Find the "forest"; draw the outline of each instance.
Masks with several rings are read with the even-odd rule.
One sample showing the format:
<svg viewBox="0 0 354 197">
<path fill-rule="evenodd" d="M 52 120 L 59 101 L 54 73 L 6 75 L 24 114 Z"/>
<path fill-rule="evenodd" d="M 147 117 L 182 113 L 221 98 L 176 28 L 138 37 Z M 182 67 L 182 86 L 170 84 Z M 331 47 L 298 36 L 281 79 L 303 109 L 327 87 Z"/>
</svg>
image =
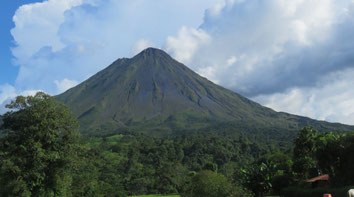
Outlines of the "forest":
<svg viewBox="0 0 354 197">
<path fill-rule="evenodd" d="M 286 142 L 278 142 L 262 141 L 244 134 L 231 134 L 227 131 L 215 133 L 211 132 L 184 134 L 165 137 L 154 137 L 143 133 L 121 130 L 102 136 L 92 136 L 82 135 L 78 132 L 79 124 L 69 108 L 52 97 L 43 93 L 38 93 L 34 96 L 18 97 L 8 105 L 9 111 L 2 116 L 0 140 L 0 196 L 128 196 L 148 194 L 178 194 L 183 197 L 252 196 L 278 195 L 283 196 L 321 196 L 321 192 L 339 193 L 354 184 L 354 167 L 354 133 L 341 133 L 326 131 L 318 131 L 309 126 L 298 131 L 295 138 Z M 305 180 L 323 174 L 329 174 L 330 178 L 329 186 L 325 188 L 312 188 Z"/>
</svg>

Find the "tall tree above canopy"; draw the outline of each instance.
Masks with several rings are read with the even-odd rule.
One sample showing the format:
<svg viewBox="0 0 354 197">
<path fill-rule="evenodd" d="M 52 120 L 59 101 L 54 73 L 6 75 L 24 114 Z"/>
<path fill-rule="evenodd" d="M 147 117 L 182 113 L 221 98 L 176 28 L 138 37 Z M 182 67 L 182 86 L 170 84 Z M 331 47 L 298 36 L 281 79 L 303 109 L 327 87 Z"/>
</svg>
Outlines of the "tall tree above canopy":
<svg viewBox="0 0 354 197">
<path fill-rule="evenodd" d="M 318 131 L 314 129 L 311 127 L 304 127 L 298 134 L 294 142 L 295 148 L 294 146 L 294 151 L 293 158 L 294 156 L 293 171 L 299 174 L 301 178 L 307 178 L 315 176 L 317 176 L 317 163 L 315 159 L 317 148 L 316 144 L 318 139 Z"/>
<path fill-rule="evenodd" d="M 76 149 L 79 138 L 77 121 L 69 110 L 65 105 L 60 103 L 50 96 L 40 91 L 34 96 L 23 97 L 19 96 L 6 107 L 10 109 L 3 117 L 3 122 L 1 129 L 4 136 L 0 140 L 0 185 L 2 185 L 2 189 L 0 189 L 0 196 L 68 196 L 68 188 L 71 184 L 70 170 L 76 154 Z"/>
</svg>

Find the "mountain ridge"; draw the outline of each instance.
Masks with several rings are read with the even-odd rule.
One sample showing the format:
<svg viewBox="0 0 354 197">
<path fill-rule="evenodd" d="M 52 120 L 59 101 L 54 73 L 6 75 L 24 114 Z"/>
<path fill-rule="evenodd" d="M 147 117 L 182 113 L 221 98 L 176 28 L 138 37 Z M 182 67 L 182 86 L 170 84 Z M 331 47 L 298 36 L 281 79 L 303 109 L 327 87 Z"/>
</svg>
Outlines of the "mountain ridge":
<svg viewBox="0 0 354 197">
<path fill-rule="evenodd" d="M 276 112 L 234 92 L 218 85 L 199 75 L 161 50 L 152 48 L 147 48 L 132 58 L 122 58 L 115 61 L 109 66 L 75 87 L 55 97 L 60 101 L 68 105 L 77 116 L 81 124 L 82 133 L 98 133 L 104 130 L 116 130 L 124 128 L 130 128 L 134 130 L 140 130 L 146 128 L 161 130 L 166 129 L 165 133 L 176 133 L 193 128 L 197 130 L 208 130 L 208 122 L 227 123 L 231 122 L 241 128 L 252 127 L 266 130 L 289 131 L 298 129 L 303 126 L 312 125 L 321 130 L 345 131 L 354 130 L 354 127 L 337 123 L 329 123 L 282 112 Z"/>
</svg>

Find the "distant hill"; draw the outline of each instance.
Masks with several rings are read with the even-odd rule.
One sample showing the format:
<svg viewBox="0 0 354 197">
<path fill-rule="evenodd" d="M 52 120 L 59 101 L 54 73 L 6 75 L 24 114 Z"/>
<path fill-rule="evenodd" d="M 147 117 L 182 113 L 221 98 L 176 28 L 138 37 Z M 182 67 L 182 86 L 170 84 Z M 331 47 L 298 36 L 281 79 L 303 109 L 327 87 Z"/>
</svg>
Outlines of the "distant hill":
<svg viewBox="0 0 354 197">
<path fill-rule="evenodd" d="M 353 126 L 314 120 L 309 118 L 283 113 L 279 113 L 250 100 L 234 92 L 213 83 L 197 74 L 184 65 L 175 60 L 162 50 L 149 48 L 130 59 L 126 58 L 116 60 L 108 67 L 77 86 L 56 97 L 60 101 L 70 106 L 80 121 L 82 133 L 97 135 L 104 134 L 125 128 L 131 130 L 160 135 L 172 135 L 181 133 L 211 131 L 254 133 L 260 133 L 264 136 L 281 138 L 293 135 L 294 132 L 305 126 L 311 125 L 320 130 L 341 131 L 354 130 Z"/>
</svg>

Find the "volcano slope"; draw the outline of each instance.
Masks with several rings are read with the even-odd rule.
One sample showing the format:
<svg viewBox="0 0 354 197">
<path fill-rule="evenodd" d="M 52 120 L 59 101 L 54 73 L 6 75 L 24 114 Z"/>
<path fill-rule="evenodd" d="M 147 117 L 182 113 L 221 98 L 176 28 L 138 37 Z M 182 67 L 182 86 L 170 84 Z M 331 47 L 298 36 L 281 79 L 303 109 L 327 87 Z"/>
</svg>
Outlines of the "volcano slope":
<svg viewBox="0 0 354 197">
<path fill-rule="evenodd" d="M 147 133 L 153 135 L 175 135 L 196 132 L 209 132 L 244 133 L 255 135 L 262 139 L 277 138 L 281 139 L 290 138 L 302 127 L 310 125 L 319 130 L 338 131 L 344 132 L 354 130 L 353 126 L 314 120 L 309 118 L 278 112 L 252 101 L 234 92 L 213 83 L 197 74 L 184 65 L 175 60 L 162 50 L 152 48 L 148 48 L 132 58 L 126 58 L 118 59 L 109 66 L 77 86 L 55 97 L 60 101 L 68 105 L 77 116 L 81 126 L 81 133 L 91 135 L 104 135 L 122 130 L 128 130 Z"/>
</svg>

